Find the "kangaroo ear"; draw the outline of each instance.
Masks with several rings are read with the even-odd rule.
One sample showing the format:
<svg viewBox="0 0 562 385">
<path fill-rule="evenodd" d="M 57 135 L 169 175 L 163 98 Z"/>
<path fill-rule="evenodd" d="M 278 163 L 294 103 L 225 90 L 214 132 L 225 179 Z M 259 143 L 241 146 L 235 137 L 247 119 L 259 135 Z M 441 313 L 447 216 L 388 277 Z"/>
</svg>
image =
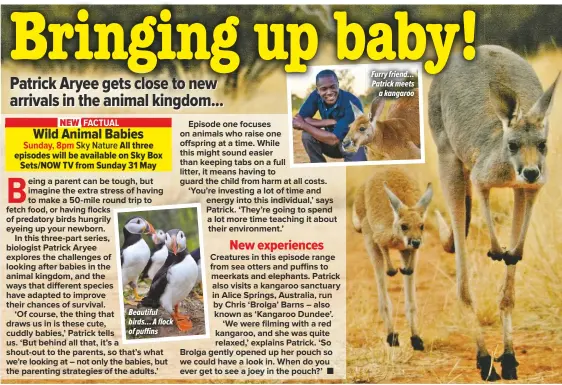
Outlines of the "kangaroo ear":
<svg viewBox="0 0 562 385">
<path fill-rule="evenodd" d="M 551 110 L 553 102 L 553 95 L 560 76 L 560 71 L 554 82 L 541 96 L 535 103 L 528 113 L 527 116 L 531 118 L 535 121 L 540 122 L 544 121 L 548 116 Z"/>
<path fill-rule="evenodd" d="M 373 101 L 371 105 L 371 110 L 369 120 L 372 122 L 378 120 L 382 113 L 385 105 L 385 99 L 381 97 L 376 97 Z"/>
<path fill-rule="evenodd" d="M 433 193 L 432 184 L 428 183 L 427 187 L 425 192 L 419 200 L 416 205 L 416 209 L 417 208 L 423 209 L 424 214 L 425 213 L 432 199 Z"/>
<path fill-rule="evenodd" d="M 504 130 L 510 127 L 514 119 L 519 119 L 521 116 L 521 110 L 518 96 L 514 90 L 504 84 L 494 81 L 489 83 L 490 89 L 490 99 L 495 112 L 502 123 Z"/>
<path fill-rule="evenodd" d="M 388 197 L 390 201 L 391 206 L 393 210 L 395 217 L 398 216 L 399 211 L 404 205 L 400 199 L 389 189 L 386 183 L 387 182 L 384 182 L 383 186 Z"/>
<path fill-rule="evenodd" d="M 354 103 L 350 101 L 350 104 L 352 108 L 354 114 L 354 118 L 355 120 L 361 116 L 365 115 L 364 114 L 362 110 L 361 112 L 361 109 L 357 107 Z"/>
</svg>

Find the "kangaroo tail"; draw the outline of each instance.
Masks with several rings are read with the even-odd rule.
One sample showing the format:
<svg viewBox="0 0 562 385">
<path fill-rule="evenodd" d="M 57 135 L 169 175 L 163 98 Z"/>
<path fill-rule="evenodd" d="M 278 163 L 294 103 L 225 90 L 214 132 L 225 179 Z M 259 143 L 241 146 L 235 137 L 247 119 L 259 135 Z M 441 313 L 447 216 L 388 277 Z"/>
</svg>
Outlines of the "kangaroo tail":
<svg viewBox="0 0 562 385">
<path fill-rule="evenodd" d="M 361 232 L 361 221 L 356 211 L 355 202 L 352 207 L 352 222 L 354 227 L 357 232 Z"/>
<path fill-rule="evenodd" d="M 439 229 L 440 240 L 444 250 L 449 253 L 454 253 L 455 249 L 453 233 L 445 220 L 442 215 L 438 210 L 434 210 L 436 215 Z"/>
</svg>

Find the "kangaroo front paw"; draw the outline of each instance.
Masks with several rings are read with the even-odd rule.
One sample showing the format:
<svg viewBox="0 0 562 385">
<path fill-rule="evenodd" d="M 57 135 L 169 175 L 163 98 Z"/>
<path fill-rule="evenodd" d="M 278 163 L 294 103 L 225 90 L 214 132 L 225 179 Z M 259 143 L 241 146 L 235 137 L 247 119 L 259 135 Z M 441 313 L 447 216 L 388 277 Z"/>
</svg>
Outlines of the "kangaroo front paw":
<svg viewBox="0 0 562 385">
<path fill-rule="evenodd" d="M 397 333 L 389 333 L 387 337 L 387 342 L 391 347 L 395 347 L 399 346 L 399 342 L 398 335 Z"/>
<path fill-rule="evenodd" d="M 415 335 L 413 336 L 411 336 L 411 344 L 414 350 L 420 351 L 424 351 L 424 345 L 423 341 L 419 336 Z"/>
<path fill-rule="evenodd" d="M 518 255 L 515 255 L 510 252 L 506 252 L 503 257 L 503 259 L 506 265 L 514 265 L 521 260 L 522 260 L 522 256 Z"/>
<path fill-rule="evenodd" d="M 518 380 L 517 373 L 517 369 L 516 369 L 519 364 L 515 358 L 515 355 L 511 353 L 504 353 L 503 355 L 496 359 L 497 362 L 501 362 L 502 369 L 501 371 L 501 375 L 504 380 Z"/>
<path fill-rule="evenodd" d="M 500 376 L 496 372 L 492 362 L 492 358 L 490 355 L 482 356 L 477 356 L 477 367 L 480 371 L 482 380 L 491 382 L 499 380 Z"/>
<path fill-rule="evenodd" d="M 487 256 L 491 258 L 492 260 L 496 261 L 500 261 L 504 260 L 504 257 L 506 253 L 505 249 L 501 252 L 500 253 L 490 250 L 489 252 L 488 250 Z"/>
<path fill-rule="evenodd" d="M 413 273 L 413 269 L 411 268 L 399 268 L 400 272 L 404 275 L 412 275 Z"/>
<path fill-rule="evenodd" d="M 392 268 L 386 271 L 386 274 L 391 277 L 395 276 L 396 275 L 398 271 L 396 269 Z"/>
</svg>

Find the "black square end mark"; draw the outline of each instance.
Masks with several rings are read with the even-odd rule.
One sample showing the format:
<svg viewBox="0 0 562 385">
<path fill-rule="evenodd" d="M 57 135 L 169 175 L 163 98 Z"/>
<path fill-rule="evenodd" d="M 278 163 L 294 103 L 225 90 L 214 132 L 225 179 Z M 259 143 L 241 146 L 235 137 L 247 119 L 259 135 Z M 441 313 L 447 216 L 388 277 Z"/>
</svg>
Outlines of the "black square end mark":
<svg viewBox="0 0 562 385">
<path fill-rule="evenodd" d="M 327 368 L 327 374 L 334 374 L 334 369 L 332 368 Z"/>
</svg>

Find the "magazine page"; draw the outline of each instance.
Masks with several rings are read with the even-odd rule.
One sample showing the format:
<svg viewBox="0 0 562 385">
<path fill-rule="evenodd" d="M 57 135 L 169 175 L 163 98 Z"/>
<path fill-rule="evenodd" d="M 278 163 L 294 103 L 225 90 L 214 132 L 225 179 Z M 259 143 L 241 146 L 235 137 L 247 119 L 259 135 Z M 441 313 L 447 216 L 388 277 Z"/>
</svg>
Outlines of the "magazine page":
<svg viewBox="0 0 562 385">
<path fill-rule="evenodd" d="M 558 264 L 558 147 L 562 145 L 557 126 L 562 111 L 560 5 L 225 5 L 13 4 L 2 6 L 1 228 L 1 383 L 179 383 L 183 382 L 414 383 L 469 383 L 510 379 L 533 383 L 561 383 L 561 274 Z"/>
</svg>

